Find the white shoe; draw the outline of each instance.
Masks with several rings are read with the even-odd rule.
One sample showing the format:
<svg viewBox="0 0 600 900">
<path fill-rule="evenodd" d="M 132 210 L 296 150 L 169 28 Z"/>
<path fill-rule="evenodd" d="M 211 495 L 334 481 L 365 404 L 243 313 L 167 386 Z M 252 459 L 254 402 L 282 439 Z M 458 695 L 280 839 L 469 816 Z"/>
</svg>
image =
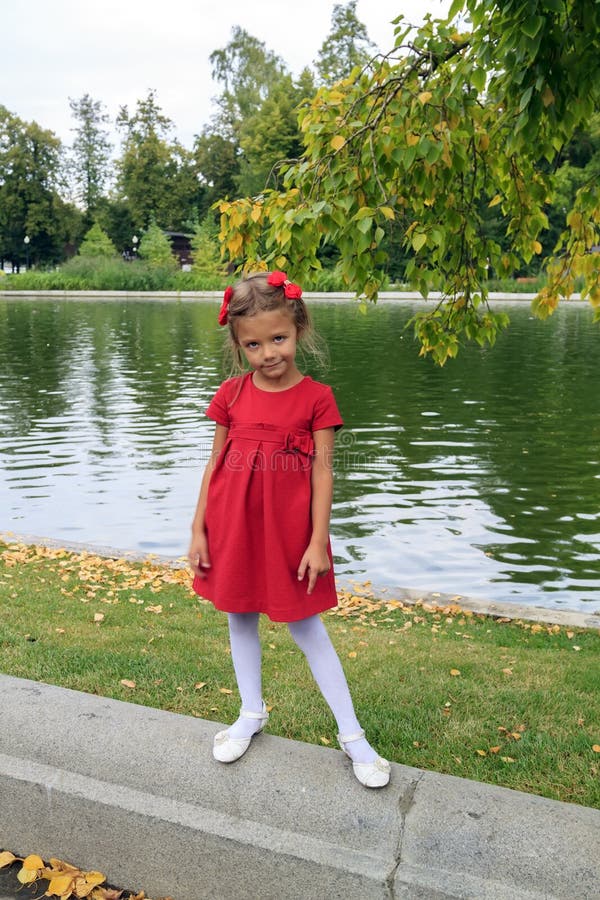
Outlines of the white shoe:
<svg viewBox="0 0 600 900">
<path fill-rule="evenodd" d="M 231 738 L 227 729 L 216 734 L 213 745 L 213 756 L 217 761 L 225 763 L 230 763 L 235 761 L 244 755 L 250 744 L 253 736 L 261 732 L 269 718 L 265 703 L 263 701 L 261 713 L 240 709 L 240 717 L 242 718 L 260 721 L 260 726 L 252 736 L 248 738 Z"/>
<path fill-rule="evenodd" d="M 390 762 L 378 756 L 373 762 L 367 763 L 354 762 L 351 756 L 346 749 L 345 744 L 365 738 L 365 733 L 362 729 L 361 731 L 350 735 L 338 735 L 337 738 L 341 748 L 346 754 L 351 759 L 354 773 L 358 781 L 364 786 L 370 788 L 380 788 L 385 786 L 389 783 L 391 771 Z"/>
</svg>

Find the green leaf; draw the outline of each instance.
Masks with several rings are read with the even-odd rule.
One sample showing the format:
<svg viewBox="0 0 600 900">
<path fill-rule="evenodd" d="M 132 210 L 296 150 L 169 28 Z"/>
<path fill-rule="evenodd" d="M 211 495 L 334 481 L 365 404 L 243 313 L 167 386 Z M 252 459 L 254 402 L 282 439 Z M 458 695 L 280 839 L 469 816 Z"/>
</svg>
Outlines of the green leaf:
<svg viewBox="0 0 600 900">
<path fill-rule="evenodd" d="M 484 90 L 486 82 L 486 71 L 482 68 L 474 68 L 471 74 L 471 80 L 474 86 L 480 93 Z"/>
<path fill-rule="evenodd" d="M 537 35 L 544 23 L 544 18 L 541 16 L 532 16 L 521 24 L 521 29 L 529 38 L 533 38 Z"/>
</svg>

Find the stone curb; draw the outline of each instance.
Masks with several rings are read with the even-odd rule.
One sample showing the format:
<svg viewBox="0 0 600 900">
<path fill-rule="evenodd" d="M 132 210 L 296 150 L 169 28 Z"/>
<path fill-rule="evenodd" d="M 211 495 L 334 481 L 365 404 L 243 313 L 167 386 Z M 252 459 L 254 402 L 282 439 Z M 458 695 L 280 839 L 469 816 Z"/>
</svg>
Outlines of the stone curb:
<svg viewBox="0 0 600 900">
<path fill-rule="evenodd" d="M 459 595 L 406 588 L 375 585 L 369 582 L 369 590 L 377 600 L 399 599 L 408 604 L 420 602 L 438 607 L 455 606 L 482 615 L 513 620 L 521 620 L 600 630 L 600 611 L 591 613 L 504 602 L 499 602 Z M 52 548 L 62 548 L 77 553 L 89 552 L 102 557 L 142 562 L 150 560 L 167 566 L 182 567 L 188 565 L 186 560 L 153 554 L 143 554 L 107 546 L 63 541 L 44 537 L 0 531 L 0 540 L 9 543 L 21 543 Z M 336 577 L 337 588 L 352 591 L 359 589 L 363 590 L 364 582 L 344 577 Z"/>
<path fill-rule="evenodd" d="M 78 299 L 82 300 L 115 299 L 136 299 L 157 300 L 168 299 L 216 301 L 222 299 L 222 291 L 93 291 L 43 290 L 34 291 L 22 290 L 0 290 L 0 298 L 37 299 Z M 377 303 L 398 300 L 428 302 L 426 301 L 438 302 L 445 297 L 441 292 L 430 292 L 426 300 L 418 291 L 384 291 L 379 294 Z M 312 301 L 357 300 L 356 294 L 352 292 L 333 292 L 305 291 L 303 296 Z M 489 299 L 495 301 L 531 301 L 538 295 L 533 292 L 489 292 Z M 575 293 L 561 302 L 580 302 L 587 307 L 587 301 L 581 301 L 581 294 Z"/>
<path fill-rule="evenodd" d="M 46 858 L 56 856 L 105 873 L 112 883 L 142 887 L 150 897 L 169 895 L 176 900 L 323 900 L 369 900 L 474 898 L 484 900 L 600 899 L 600 810 L 552 801 L 519 792 L 394 764 L 389 788 L 373 792 L 359 786 L 344 755 L 337 751 L 261 734 L 244 757 L 231 767 L 215 763 L 209 750 L 218 724 L 12 677 L 0 676 L 2 727 L 0 738 L 0 846 L 19 854 L 35 852 Z"/>
</svg>

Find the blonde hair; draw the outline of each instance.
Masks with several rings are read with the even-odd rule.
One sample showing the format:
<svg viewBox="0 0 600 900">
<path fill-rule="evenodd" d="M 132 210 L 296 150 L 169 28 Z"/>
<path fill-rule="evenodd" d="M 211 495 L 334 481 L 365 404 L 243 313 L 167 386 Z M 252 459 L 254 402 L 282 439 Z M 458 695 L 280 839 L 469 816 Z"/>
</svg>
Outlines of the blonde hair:
<svg viewBox="0 0 600 900">
<path fill-rule="evenodd" d="M 326 350 L 323 341 L 315 331 L 306 304 L 302 298 L 292 299 L 285 296 L 283 285 L 272 285 L 267 282 L 270 272 L 258 272 L 246 276 L 233 287 L 227 315 L 228 330 L 227 355 L 230 359 L 232 374 L 245 372 L 245 357 L 237 339 L 236 328 L 237 322 L 242 318 L 276 310 L 287 313 L 297 328 L 297 338 L 299 346 L 310 353 L 322 365 L 326 365 Z"/>
</svg>

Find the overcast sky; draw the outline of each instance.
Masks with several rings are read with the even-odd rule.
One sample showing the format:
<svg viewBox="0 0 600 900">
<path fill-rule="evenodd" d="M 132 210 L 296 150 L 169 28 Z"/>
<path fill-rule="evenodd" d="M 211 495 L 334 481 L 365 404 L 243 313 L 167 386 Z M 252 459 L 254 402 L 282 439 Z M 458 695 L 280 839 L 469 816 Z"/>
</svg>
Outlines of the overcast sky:
<svg viewBox="0 0 600 900">
<path fill-rule="evenodd" d="M 149 88 L 156 89 L 159 106 L 175 124 L 177 137 L 190 148 L 194 137 L 210 119 L 214 109 L 211 100 L 220 90 L 211 79 L 209 57 L 212 51 L 227 45 L 233 26 L 238 25 L 265 43 L 267 48 L 280 55 L 295 75 L 312 63 L 331 27 L 331 15 L 336 0 L 170 0 L 7 0 L 2 4 L 0 50 L 0 103 L 26 121 L 36 120 L 43 128 L 51 129 L 66 143 L 71 143 L 73 122 L 67 98 L 78 98 L 87 93 L 103 103 L 113 122 L 121 104 L 133 110 L 138 99 L 145 97 Z M 392 19 L 401 13 L 410 23 L 419 24 L 428 11 L 439 18 L 448 10 L 451 0 L 358 0 L 357 13 L 378 49 L 386 51 L 393 47 Z"/>
</svg>

